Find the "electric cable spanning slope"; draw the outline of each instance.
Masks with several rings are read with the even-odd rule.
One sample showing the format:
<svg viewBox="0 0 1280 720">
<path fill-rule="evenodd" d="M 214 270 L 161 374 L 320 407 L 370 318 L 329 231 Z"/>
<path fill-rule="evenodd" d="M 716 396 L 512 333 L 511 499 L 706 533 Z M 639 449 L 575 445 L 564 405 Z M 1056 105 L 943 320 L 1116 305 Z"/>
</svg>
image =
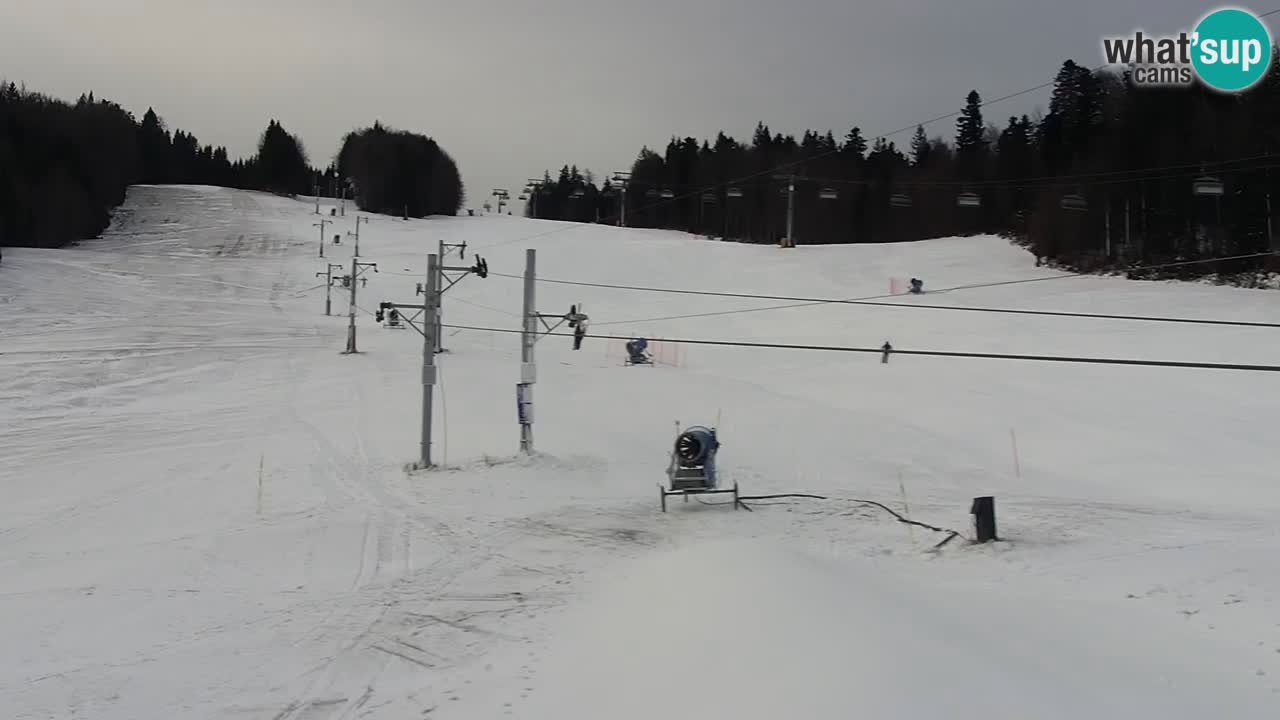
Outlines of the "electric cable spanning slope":
<svg viewBox="0 0 1280 720">
<path fill-rule="evenodd" d="M 1199 369 L 1231 370 L 1261 372 L 1280 372 L 1280 365 L 1229 363 L 1216 363 L 1184 361 L 1037 355 L 1005 353 L 899 349 L 895 347 L 886 348 L 722 340 L 663 338 L 663 343 L 765 349 L 798 350 L 889 355 L 906 355 L 956 358 L 1012 360 L 1080 364 L 1115 365 Z M 520 334 L 524 330 L 479 326 L 446 324 L 442 327 L 465 331 L 488 332 L 507 334 Z M 588 334 L 588 338 L 629 341 L 631 336 Z M 539 332 L 540 336 L 574 337 L 573 333 L 555 332 Z"/>
<path fill-rule="evenodd" d="M 818 298 L 753 293 L 684 289 L 543 278 L 538 278 L 537 282 L 543 283 L 628 291 L 746 299 L 787 301 L 789 304 L 630 320 L 596 322 L 594 326 L 609 326 L 718 316 L 827 305 L 848 305 L 1040 316 L 1243 327 L 1280 328 L 1279 322 L 1243 321 L 1060 311 L 980 307 L 894 302 L 882 302 L 901 295 L 880 295 L 846 299 Z M 1098 276 L 1077 274 L 1066 274 L 1046 277 L 953 286 L 932 290 L 930 294 L 1068 279 L 1080 279 Z M 1156 265 L 1126 268 L 1128 273 L 1192 265 L 1280 255 L 1276 252 L 1265 252 L 1207 260 L 1185 261 Z M 523 276 L 491 271 L 491 275 L 511 279 L 519 279 Z"/>
</svg>

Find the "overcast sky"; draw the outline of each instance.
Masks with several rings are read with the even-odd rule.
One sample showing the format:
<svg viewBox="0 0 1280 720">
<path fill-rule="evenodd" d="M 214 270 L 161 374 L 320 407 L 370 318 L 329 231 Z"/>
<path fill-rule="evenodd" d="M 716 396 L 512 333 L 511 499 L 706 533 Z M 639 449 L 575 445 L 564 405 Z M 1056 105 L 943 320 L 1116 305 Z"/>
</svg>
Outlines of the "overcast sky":
<svg viewBox="0 0 1280 720">
<path fill-rule="evenodd" d="M 722 129 L 745 140 L 760 119 L 778 133 L 830 128 L 839 137 L 856 124 L 871 136 L 959 109 L 970 88 L 989 99 L 1050 80 L 1064 59 L 1100 65 L 1102 35 L 1186 30 L 1214 4 L 1186 0 L 460 0 L 0 0 L 0 77 L 70 100 L 89 89 L 141 116 L 150 105 L 173 127 L 193 132 L 203 144 L 226 145 L 233 156 L 250 156 L 269 119 L 276 118 L 302 139 L 314 165 L 327 165 L 346 131 L 375 122 L 431 135 L 458 161 L 473 208 L 496 186 L 518 191 L 525 179 L 573 162 L 602 176 L 628 168 L 642 146 L 661 148 L 672 135 L 710 137 Z M 1047 105 L 1047 90 L 990 107 L 985 117 L 995 122 Z M 948 119 L 927 129 L 950 138 L 955 122 Z"/>
</svg>

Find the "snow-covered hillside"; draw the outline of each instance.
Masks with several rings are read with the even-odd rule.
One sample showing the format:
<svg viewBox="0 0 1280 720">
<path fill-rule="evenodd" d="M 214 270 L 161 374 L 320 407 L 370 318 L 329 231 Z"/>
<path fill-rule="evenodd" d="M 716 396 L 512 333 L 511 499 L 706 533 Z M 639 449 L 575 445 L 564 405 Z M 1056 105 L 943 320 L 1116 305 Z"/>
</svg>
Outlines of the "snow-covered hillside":
<svg viewBox="0 0 1280 720">
<path fill-rule="evenodd" d="M 1274 426 L 1280 377 L 1266 373 L 902 356 L 688 345 L 678 367 L 624 368 L 605 339 L 539 341 L 535 457 L 519 456 L 515 401 L 520 355 L 518 334 L 447 329 L 436 408 L 436 472 L 405 472 L 418 455 L 421 337 L 379 327 L 370 314 L 381 300 L 410 303 L 439 239 L 486 257 L 492 276 L 466 278 L 445 295 L 446 324 L 517 330 L 525 248 L 536 248 L 541 278 L 829 298 L 885 295 L 892 278 L 921 277 L 931 289 L 1057 276 L 1000 238 L 949 239 L 890 246 L 772 248 L 726 244 L 662 232 L 540 222 L 501 216 L 406 221 L 376 215 L 360 228 L 361 260 L 379 265 L 358 290 L 360 355 L 344 355 L 347 295 L 335 288 L 332 318 L 324 315 L 326 263 L 351 264 L 351 238 L 321 257 L 313 203 L 203 187 L 135 187 L 105 237 L 63 250 L 6 250 L 0 278 L 0 716 L 15 718 L 557 718 L 1068 718 L 1275 718 L 1280 710 L 1280 495 Z M 559 314 L 582 302 L 594 333 L 870 347 L 1276 364 L 1280 338 L 1274 330 L 826 304 L 765 310 L 786 303 L 540 283 L 539 311 Z M 928 294 L 932 304 L 1278 321 L 1280 294 L 1084 276 Z M 722 473 L 749 494 L 813 492 L 833 499 L 754 504 L 754 513 L 691 502 L 660 513 L 657 496 L 676 422 L 714 424 L 720 417 Z M 850 500 L 878 500 L 928 524 L 969 532 L 970 500 L 994 494 L 1004 543 L 930 548 L 942 538 Z M 323 231 L 329 237 L 356 229 L 351 211 Z"/>
</svg>

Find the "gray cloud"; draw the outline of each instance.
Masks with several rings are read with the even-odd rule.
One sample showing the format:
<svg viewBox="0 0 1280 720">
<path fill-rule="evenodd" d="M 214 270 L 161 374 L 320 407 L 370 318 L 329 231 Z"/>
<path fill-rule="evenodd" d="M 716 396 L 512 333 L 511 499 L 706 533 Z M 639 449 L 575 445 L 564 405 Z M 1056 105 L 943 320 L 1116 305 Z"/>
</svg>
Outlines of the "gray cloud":
<svg viewBox="0 0 1280 720">
<path fill-rule="evenodd" d="M 971 88 L 990 98 L 1048 81 L 1066 58 L 1097 65 L 1102 35 L 1186 29 L 1213 5 L 1187 0 L 1078 0 L 1068 3 L 1039 0 L 622 0 L 493 0 L 470 2 L 431 0 L 166 0 L 6 0 L 0 14 L 0 75 L 64 98 L 92 90 L 140 114 L 151 104 L 170 123 L 239 155 L 252 154 L 258 135 L 273 116 L 302 137 L 315 165 L 332 158 L 345 131 L 374 121 L 430 134 L 451 151 L 462 171 L 473 206 L 496 185 L 516 191 L 526 178 L 571 162 L 602 175 L 627 168 L 641 146 L 662 147 L 671 135 L 710 137 L 720 129 L 746 139 L 759 119 L 781 133 L 830 128 L 839 136 L 856 124 L 872 135 L 958 109 Z M 1047 104 L 1047 90 L 987 109 L 988 120 L 997 122 Z M 953 135 L 951 120 L 928 127 L 930 134 Z"/>
</svg>

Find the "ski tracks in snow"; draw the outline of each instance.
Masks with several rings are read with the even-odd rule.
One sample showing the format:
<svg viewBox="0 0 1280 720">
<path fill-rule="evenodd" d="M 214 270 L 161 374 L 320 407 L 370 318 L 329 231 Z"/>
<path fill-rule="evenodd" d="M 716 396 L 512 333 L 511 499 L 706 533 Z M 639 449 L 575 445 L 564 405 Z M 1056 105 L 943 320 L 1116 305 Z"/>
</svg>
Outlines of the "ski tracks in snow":
<svg viewBox="0 0 1280 720">
<path fill-rule="evenodd" d="M 352 415 L 350 449 L 343 449 L 298 405 L 301 398 L 296 391 L 290 400 L 288 421 L 306 432 L 314 452 L 307 470 L 309 477 L 325 495 L 325 510 L 316 516 L 320 525 L 311 536 L 316 546 L 326 534 L 359 529 L 349 539 L 358 540 L 359 550 L 350 561 L 350 581 L 314 626 L 294 646 L 329 645 L 326 659 L 302 675 L 310 679 L 276 717 L 282 720 L 349 717 L 372 698 L 378 678 L 387 664 L 399 658 L 424 667 L 434 667 L 440 659 L 396 636 L 393 628 L 378 633 L 378 627 L 401 598 L 443 591 L 457 576 L 480 561 L 486 554 L 443 522 L 426 514 L 397 480 L 404 477 L 403 467 L 371 461 L 363 434 L 370 426 L 367 415 L 371 407 L 357 378 L 347 385 Z M 430 561 L 418 568 L 414 541 L 429 548 Z M 315 545 L 309 550 L 308 564 L 331 562 Z M 307 372 L 300 362 L 291 361 L 296 388 L 302 385 L 297 374 Z M 308 578 L 317 574 L 307 567 Z"/>
</svg>

